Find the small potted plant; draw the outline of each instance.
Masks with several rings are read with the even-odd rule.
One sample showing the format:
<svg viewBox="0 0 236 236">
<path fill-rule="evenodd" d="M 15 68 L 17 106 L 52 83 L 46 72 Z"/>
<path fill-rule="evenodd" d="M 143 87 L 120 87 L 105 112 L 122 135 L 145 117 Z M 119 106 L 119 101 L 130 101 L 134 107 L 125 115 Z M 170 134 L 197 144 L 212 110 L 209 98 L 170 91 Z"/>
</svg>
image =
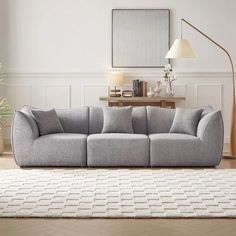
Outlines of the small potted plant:
<svg viewBox="0 0 236 236">
<path fill-rule="evenodd" d="M 4 123 L 8 117 L 9 118 L 11 115 L 11 110 L 9 104 L 6 99 L 2 96 L 0 96 L 0 156 L 3 152 L 4 148 L 3 138 L 2 135 L 2 128 L 4 127 Z M 3 85 L 3 75 L 4 75 L 2 70 L 2 66 L 0 63 L 0 86 Z"/>
<path fill-rule="evenodd" d="M 174 96 L 174 88 L 173 83 L 176 79 L 175 73 L 174 73 L 171 65 L 170 64 L 166 64 L 164 70 L 164 74 L 163 78 L 166 83 L 167 83 L 166 88 L 166 95 L 169 96 Z"/>
</svg>

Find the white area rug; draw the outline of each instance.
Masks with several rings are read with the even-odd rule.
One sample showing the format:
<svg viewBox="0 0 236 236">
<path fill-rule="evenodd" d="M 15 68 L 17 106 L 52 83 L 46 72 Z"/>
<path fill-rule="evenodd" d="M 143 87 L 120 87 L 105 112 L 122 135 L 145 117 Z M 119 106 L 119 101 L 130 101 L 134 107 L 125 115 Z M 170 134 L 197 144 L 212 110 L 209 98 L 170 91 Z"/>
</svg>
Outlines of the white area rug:
<svg viewBox="0 0 236 236">
<path fill-rule="evenodd" d="M 216 170 L 212 169 L 198 170 L 184 169 L 180 170 L 160 169 L 66 169 L 52 169 L 44 170 L 40 169 L 28 170 L 15 169 L 17 170 L 6 170 L 0 171 L 0 217 L 76 217 L 80 218 L 95 217 L 120 218 L 181 217 L 236 217 L 236 170 Z"/>
</svg>

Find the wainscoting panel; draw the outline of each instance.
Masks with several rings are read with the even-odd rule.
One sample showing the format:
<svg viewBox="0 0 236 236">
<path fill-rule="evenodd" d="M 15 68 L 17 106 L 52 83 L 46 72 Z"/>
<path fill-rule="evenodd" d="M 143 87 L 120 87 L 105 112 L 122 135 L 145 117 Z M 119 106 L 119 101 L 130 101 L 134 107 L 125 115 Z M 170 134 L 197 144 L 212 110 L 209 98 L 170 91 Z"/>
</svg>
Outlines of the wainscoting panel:
<svg viewBox="0 0 236 236">
<path fill-rule="evenodd" d="M 209 83 L 205 84 L 205 83 L 203 84 L 196 84 L 196 105 L 199 106 L 205 106 L 210 104 L 210 105 L 214 107 L 215 110 L 222 110 L 222 91 L 223 85 L 220 83 Z"/>
<path fill-rule="evenodd" d="M 44 108 L 48 109 L 52 108 L 56 108 L 61 109 L 71 108 L 71 86 L 69 85 L 48 85 L 44 86 Z"/>
<path fill-rule="evenodd" d="M 4 93 L 10 105 L 13 109 L 18 109 L 22 108 L 23 105 L 31 105 L 32 103 L 32 86 L 30 85 L 5 85 L 4 88 Z"/>
<path fill-rule="evenodd" d="M 101 101 L 99 101 L 99 97 L 102 96 L 107 96 L 107 88 L 106 84 L 83 84 L 82 89 L 82 104 L 85 106 L 102 106 L 106 105 L 106 103 Z"/>
</svg>

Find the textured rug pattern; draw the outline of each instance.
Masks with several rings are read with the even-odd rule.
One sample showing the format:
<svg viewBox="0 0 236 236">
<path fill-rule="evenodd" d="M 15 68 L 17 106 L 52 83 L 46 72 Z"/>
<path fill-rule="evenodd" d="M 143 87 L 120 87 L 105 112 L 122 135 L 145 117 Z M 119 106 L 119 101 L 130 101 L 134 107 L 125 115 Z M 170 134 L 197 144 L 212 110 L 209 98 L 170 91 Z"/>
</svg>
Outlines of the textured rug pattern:
<svg viewBox="0 0 236 236">
<path fill-rule="evenodd" d="M 17 169 L 15 170 L 6 170 L 0 171 L 0 217 L 94 217 L 123 218 L 176 217 L 236 217 L 236 170 L 216 170 L 212 169 L 198 170 L 184 169 L 180 170 L 160 169 L 68 169 L 43 169 L 25 170 Z"/>
</svg>

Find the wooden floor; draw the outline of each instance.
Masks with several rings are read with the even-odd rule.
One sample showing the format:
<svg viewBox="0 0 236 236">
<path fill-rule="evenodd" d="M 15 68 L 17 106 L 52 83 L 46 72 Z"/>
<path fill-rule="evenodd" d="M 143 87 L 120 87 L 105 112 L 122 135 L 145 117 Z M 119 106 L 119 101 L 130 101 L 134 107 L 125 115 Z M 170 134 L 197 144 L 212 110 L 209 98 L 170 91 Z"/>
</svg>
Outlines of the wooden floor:
<svg viewBox="0 0 236 236">
<path fill-rule="evenodd" d="M 203 235 L 212 236 L 232 236 L 236 235 L 236 219 L 14 219 L 0 218 L 0 236 L 76 236 L 132 236 L 152 236 L 156 235 L 161 236 L 165 235 L 172 236 L 205 236 Z M 7 169 L 18 168 L 15 163 L 10 150 L 8 149 L 0 158 L 0 169 Z M 223 159 L 217 168 L 236 168 L 236 160 L 227 160 Z"/>
</svg>

